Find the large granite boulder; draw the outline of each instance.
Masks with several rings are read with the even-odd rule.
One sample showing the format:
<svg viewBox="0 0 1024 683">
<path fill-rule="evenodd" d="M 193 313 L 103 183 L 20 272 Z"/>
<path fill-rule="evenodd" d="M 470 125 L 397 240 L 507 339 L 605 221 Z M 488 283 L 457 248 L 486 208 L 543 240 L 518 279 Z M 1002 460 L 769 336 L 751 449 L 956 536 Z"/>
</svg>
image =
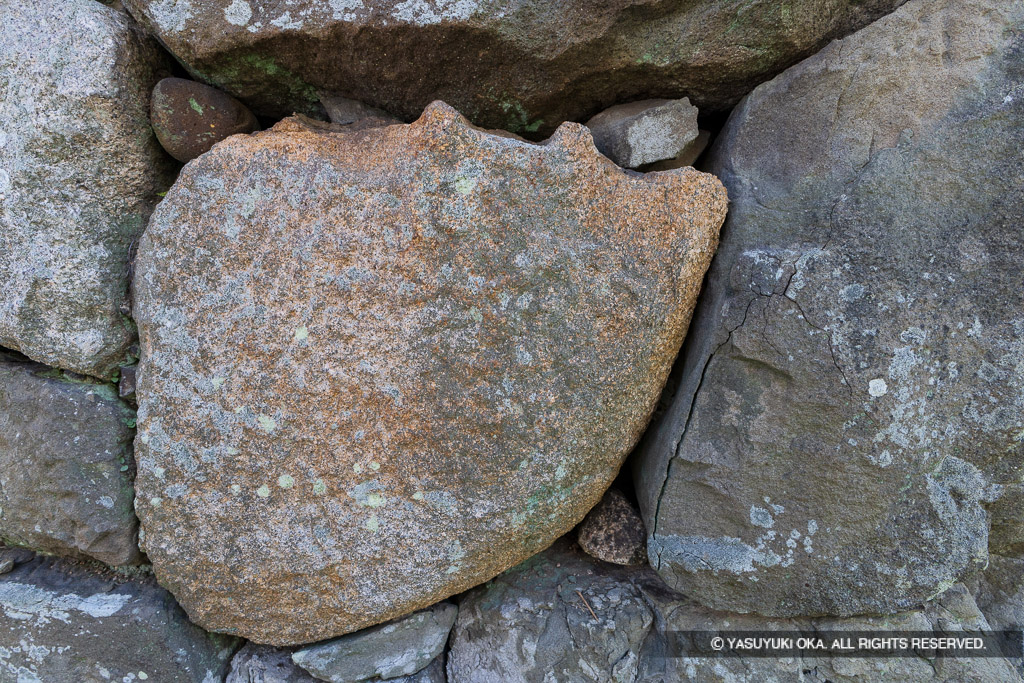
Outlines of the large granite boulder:
<svg viewBox="0 0 1024 683">
<path fill-rule="evenodd" d="M 141 242 L 136 267 L 136 313 L 141 335 L 137 500 L 146 549 L 159 578 L 202 626 L 281 646 L 324 639 L 391 619 L 468 589 L 537 552 L 574 526 L 599 499 L 646 425 L 681 342 L 727 203 L 717 179 L 690 169 L 643 175 L 623 171 L 598 154 L 585 127 L 565 123 L 544 146 L 475 129 L 452 109 L 438 102 L 416 122 L 343 133 L 290 118 L 268 132 L 230 138 L 188 165 L 156 212 Z"/>
<path fill-rule="evenodd" d="M 135 413 L 119 399 L 114 385 L 64 377 L 61 372 L 28 362 L 12 362 L 0 356 L 0 539 L 56 554 L 91 557 L 111 565 L 135 563 L 139 558 L 137 535 L 138 524 L 133 510 L 132 459 Z"/>
<path fill-rule="evenodd" d="M 142 231 L 159 192 L 171 184 L 171 160 L 163 153 L 151 130 L 148 117 L 149 92 L 169 58 L 123 13 L 90 0 L 42 0 L 0 3 L 0 284 L 0 345 L 18 350 L 40 362 L 108 379 L 126 359 L 135 334 L 127 301 L 130 246 Z"/>
<path fill-rule="evenodd" d="M 989 520 L 985 506 L 1021 482 L 1024 453 L 1024 285 L 1020 228 L 1024 221 L 1024 95 L 1021 91 L 1024 5 L 990 0 L 913 0 L 896 12 L 801 63 L 756 89 L 733 113 L 711 152 L 711 168 L 728 186 L 732 205 L 695 319 L 671 407 L 645 444 L 637 470 L 637 489 L 649 531 L 649 559 L 669 584 L 716 608 L 775 615 L 889 613 L 909 608 L 986 563 Z"/>
<path fill-rule="evenodd" d="M 40 557 L 0 576 L 0 680 L 55 683 L 106 683 L 110 681 L 208 683 L 222 681 L 233 653 L 239 643 L 238 639 L 205 632 L 189 622 L 170 594 L 146 576 L 130 580 L 112 575 L 102 575 L 49 558 Z"/>
<path fill-rule="evenodd" d="M 1003 658 L 930 660 L 923 656 L 862 658 L 822 656 L 809 648 L 798 655 L 773 657 L 722 656 L 710 647 L 710 632 L 735 635 L 735 631 L 784 632 L 794 638 L 818 636 L 824 631 L 915 631 L 939 635 L 992 628 L 964 586 L 956 585 L 934 601 L 898 615 L 882 617 L 776 619 L 714 611 L 668 589 L 652 569 L 630 570 L 593 560 L 563 541 L 469 593 L 461 601 L 448 659 L 449 683 L 599 683 L 730 683 L 743 681 L 833 683 L 901 683 L 905 681 L 1019 683 L 1023 680 L 1013 667 L 1021 660 Z M 705 635 L 691 641 L 690 632 L 701 632 Z"/>
<path fill-rule="evenodd" d="M 774 0 L 671 2 L 651 0 L 572 1 L 390 0 L 296 0 L 285 4 L 238 0 L 125 0 L 125 4 L 196 76 L 242 99 L 259 113 L 275 116 L 319 111 L 320 91 L 359 100 L 410 119 L 436 98 L 446 100 L 481 126 L 548 134 L 563 120 L 581 120 L 615 103 L 651 97 L 688 97 L 702 109 L 725 111 L 758 84 L 838 36 L 844 35 L 893 10 L 906 0 L 797 0 L 781 5 Z"/>
</svg>

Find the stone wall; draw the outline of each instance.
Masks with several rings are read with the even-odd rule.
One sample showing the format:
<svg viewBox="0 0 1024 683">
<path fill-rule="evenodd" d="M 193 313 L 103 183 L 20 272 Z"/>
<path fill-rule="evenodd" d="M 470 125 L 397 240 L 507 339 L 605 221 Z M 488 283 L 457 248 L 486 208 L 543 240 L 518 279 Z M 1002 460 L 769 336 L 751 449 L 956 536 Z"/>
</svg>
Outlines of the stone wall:
<svg viewBox="0 0 1024 683">
<path fill-rule="evenodd" d="M 78 683 L 83 681 L 310 682 L 1024 681 L 1024 649 L 987 656 L 846 656 L 834 650 L 722 655 L 705 634 L 913 633 L 928 637 L 1024 633 L 1024 6 L 998 0 L 483 2 L 472 1 L 12 0 L 0 8 L 0 682 Z"/>
</svg>

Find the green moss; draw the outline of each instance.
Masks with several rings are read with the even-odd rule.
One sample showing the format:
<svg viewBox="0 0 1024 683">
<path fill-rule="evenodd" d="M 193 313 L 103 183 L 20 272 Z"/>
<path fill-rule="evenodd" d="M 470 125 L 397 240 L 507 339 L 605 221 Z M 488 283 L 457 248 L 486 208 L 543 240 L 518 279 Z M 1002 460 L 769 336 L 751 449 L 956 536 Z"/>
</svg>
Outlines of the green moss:
<svg viewBox="0 0 1024 683">
<path fill-rule="evenodd" d="M 299 103 L 303 102 L 319 107 L 319 96 L 315 88 L 298 75 L 277 63 L 273 58 L 256 53 L 228 56 L 221 62 L 204 71 L 191 67 L 195 75 L 205 81 L 230 92 L 236 89 L 234 84 L 257 82 L 261 83 L 263 92 L 276 93 L 282 102 L 295 105 L 296 109 L 309 114 L 312 107 L 303 108 Z"/>
<path fill-rule="evenodd" d="M 516 133 L 536 133 L 544 123 L 544 119 L 530 120 L 530 114 L 517 99 L 507 93 L 499 95 L 491 93 L 487 97 L 499 106 L 506 116 L 504 127 L 508 131 Z"/>
<path fill-rule="evenodd" d="M 190 97 L 189 102 L 191 108 L 200 115 L 203 115 L 204 111 L 203 108 L 194 98 Z"/>
</svg>

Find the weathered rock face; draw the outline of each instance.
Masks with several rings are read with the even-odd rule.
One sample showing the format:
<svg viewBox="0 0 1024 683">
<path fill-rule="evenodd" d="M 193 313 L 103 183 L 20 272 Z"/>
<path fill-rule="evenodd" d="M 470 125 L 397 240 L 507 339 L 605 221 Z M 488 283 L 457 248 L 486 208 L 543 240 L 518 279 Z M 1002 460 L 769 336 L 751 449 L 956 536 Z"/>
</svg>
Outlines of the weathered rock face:
<svg viewBox="0 0 1024 683">
<path fill-rule="evenodd" d="M 0 679 L 7 681 L 42 681 L 57 683 L 100 683 L 106 681 L 172 681 L 214 683 L 222 680 L 238 640 L 205 632 L 190 623 L 170 595 L 147 577 L 131 581 L 99 575 L 49 559 L 37 558 L 0 577 Z"/>
<path fill-rule="evenodd" d="M 436 103 L 416 123 L 338 134 L 288 119 L 266 133 L 230 138 L 188 166 L 153 217 L 140 245 L 135 286 L 143 359 L 139 368 L 138 509 L 154 570 L 199 624 L 276 645 L 330 638 L 410 612 L 480 583 L 538 551 L 580 521 L 605 490 L 646 424 L 681 340 L 725 211 L 726 195 L 715 178 L 690 169 L 643 176 L 623 171 L 598 154 L 585 127 L 566 123 L 545 146 L 475 130 L 451 108 Z"/>
<path fill-rule="evenodd" d="M 321 94 L 320 101 L 323 106 L 330 121 L 335 124 L 344 125 L 350 125 L 366 119 L 373 119 L 395 123 L 402 123 L 387 112 L 352 99 L 336 96 Z"/>
<path fill-rule="evenodd" d="M 316 683 L 317 679 L 312 676 L 293 662 L 290 651 L 263 645 L 258 645 L 250 642 L 238 651 L 232 659 L 231 668 L 224 683 Z"/>
<path fill-rule="evenodd" d="M 632 503 L 618 490 L 610 489 L 595 508 L 588 513 L 578 532 L 578 542 L 582 549 L 595 558 L 621 565 L 638 565 L 647 562 L 646 547 L 646 534 L 642 518 Z"/>
<path fill-rule="evenodd" d="M 1024 394 L 1024 311 L 1022 262 L 1024 103 L 1020 93 L 1023 5 L 983 2 L 912 1 L 888 17 L 792 68 L 754 91 L 734 112 L 712 151 L 711 167 L 730 188 L 729 221 L 686 347 L 681 383 L 666 417 L 647 442 L 637 472 L 638 493 L 649 531 L 649 558 L 669 584 L 717 608 L 781 615 L 887 613 L 908 608 L 986 562 L 988 519 L 983 505 L 1022 477 Z"/>
<path fill-rule="evenodd" d="M 1023 475 L 1018 474 L 1017 481 L 1020 482 L 1006 485 L 999 498 L 990 508 L 991 516 L 990 548 L 991 552 L 1011 557 L 1024 557 L 1024 481 L 1021 481 Z"/>
<path fill-rule="evenodd" d="M 280 117 L 296 112 L 311 114 L 319 109 L 317 89 L 356 99 L 411 119 L 436 98 L 449 102 L 480 126 L 549 134 L 562 120 L 581 120 L 617 102 L 654 97 L 689 97 L 700 109 L 726 110 L 751 88 L 836 37 L 845 34 L 896 8 L 905 0 L 798 0 L 782 6 L 772 0 L 706 0 L 684 3 L 647 0 L 614 0 L 596 5 L 591 2 L 482 2 L 478 0 L 296 0 L 285 5 L 244 0 L 126 0 L 125 4 L 198 77 L 237 96 L 260 113 Z"/>
<path fill-rule="evenodd" d="M 251 643 L 247 643 L 234 657 L 225 683 L 314 683 L 328 678 L 315 678 L 293 662 L 291 652 L 285 649 Z M 424 668 L 410 676 L 399 676 L 387 679 L 376 677 L 365 680 L 369 683 L 379 683 L 386 680 L 392 683 L 446 683 L 444 668 L 444 654 L 437 657 Z"/>
<path fill-rule="evenodd" d="M 630 681 L 636 683 L 665 683 L 739 681 L 883 682 L 934 681 L 991 683 L 1022 680 L 1010 659 L 948 659 L 936 662 L 920 658 L 838 658 L 815 656 L 772 658 L 717 657 L 709 648 L 692 657 L 681 634 L 687 631 L 784 631 L 811 636 L 838 630 L 882 631 L 891 630 L 936 631 L 983 630 L 992 627 L 963 586 L 957 585 L 926 606 L 893 616 L 838 619 L 775 619 L 713 611 L 669 590 L 651 569 L 628 570 L 592 560 L 563 542 L 468 593 L 461 602 L 448 660 L 448 682 L 459 683 L 574 681 Z"/>
<path fill-rule="evenodd" d="M 669 170 L 689 166 L 693 166 L 698 159 L 705 150 L 710 142 L 711 134 L 708 130 L 700 129 L 696 137 L 683 148 L 676 157 L 664 161 L 656 162 L 641 169 L 646 172 Z"/>
<path fill-rule="evenodd" d="M 640 650 L 654 623 L 654 615 L 644 599 L 643 591 L 632 582 L 635 577 L 652 578 L 650 570 L 631 572 L 623 568 L 599 564 L 562 540 L 551 548 L 471 592 L 461 601 L 448 659 L 448 679 L 454 683 L 527 682 L 544 681 L 636 681 Z"/>
<path fill-rule="evenodd" d="M 678 100 L 646 100 L 613 106 L 588 120 L 586 125 L 593 135 L 596 148 L 619 165 L 626 168 L 635 168 L 657 162 L 677 158 L 698 136 L 698 111 L 686 98 Z"/>
<path fill-rule="evenodd" d="M 976 597 L 977 603 L 993 629 L 1024 629 L 1024 559 L 1003 557 L 992 554 L 989 565 L 979 580 L 979 586 Z"/>
<path fill-rule="evenodd" d="M 159 148 L 148 122 L 147 105 L 156 70 L 169 62 L 152 40 L 145 37 L 126 14 L 87 0 L 42 0 L 38 2 L 8 2 L 0 6 L 0 284 L 0 345 L 19 350 L 36 361 L 108 379 L 127 355 L 136 331 L 127 319 L 128 257 L 130 244 L 140 234 L 159 192 L 170 184 L 170 161 Z"/>
<path fill-rule="evenodd" d="M 0 537 L 8 541 L 56 554 L 88 556 L 114 566 L 138 561 L 137 532 L 138 525 L 133 509 L 134 496 L 131 474 L 135 413 L 118 398 L 113 385 L 63 379 L 60 372 L 33 363 L 0 361 Z"/>
<path fill-rule="evenodd" d="M 443 602 L 429 608 L 384 624 L 296 651 L 292 657 L 294 662 L 320 679 L 334 683 L 353 683 L 359 681 L 393 679 L 416 674 L 430 665 L 442 654 L 459 609 L 453 603 Z"/>
<path fill-rule="evenodd" d="M 158 139 L 166 151 L 181 162 L 187 162 L 206 152 L 216 143 L 232 135 L 251 133 L 259 129 L 259 123 L 250 110 L 231 96 L 207 85 L 181 78 L 164 78 L 154 87 L 151 98 L 151 122 Z"/>
</svg>

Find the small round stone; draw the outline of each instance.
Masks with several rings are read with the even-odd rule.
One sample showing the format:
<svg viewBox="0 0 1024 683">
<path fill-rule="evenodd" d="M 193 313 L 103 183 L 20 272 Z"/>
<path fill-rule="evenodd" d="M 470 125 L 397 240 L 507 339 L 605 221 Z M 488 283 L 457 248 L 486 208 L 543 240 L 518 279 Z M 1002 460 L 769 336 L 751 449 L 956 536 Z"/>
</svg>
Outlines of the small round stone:
<svg viewBox="0 0 1024 683">
<path fill-rule="evenodd" d="M 157 138 L 166 151 L 178 161 L 187 162 L 206 152 L 219 142 L 232 135 L 253 133 L 259 129 L 258 121 L 249 109 L 236 99 L 212 87 L 190 80 L 172 77 L 161 80 L 154 88 L 151 101 L 151 122 Z"/>
<path fill-rule="evenodd" d="M 595 508 L 588 514 L 578 531 L 578 543 L 583 550 L 593 557 L 611 563 L 623 565 L 640 565 L 646 561 L 646 534 L 643 521 L 638 511 L 620 491 L 610 488 Z"/>
</svg>

